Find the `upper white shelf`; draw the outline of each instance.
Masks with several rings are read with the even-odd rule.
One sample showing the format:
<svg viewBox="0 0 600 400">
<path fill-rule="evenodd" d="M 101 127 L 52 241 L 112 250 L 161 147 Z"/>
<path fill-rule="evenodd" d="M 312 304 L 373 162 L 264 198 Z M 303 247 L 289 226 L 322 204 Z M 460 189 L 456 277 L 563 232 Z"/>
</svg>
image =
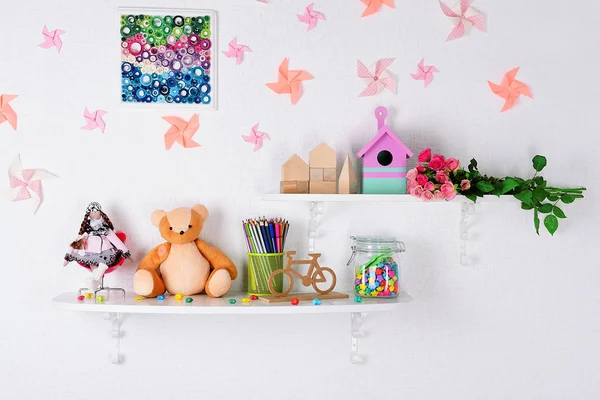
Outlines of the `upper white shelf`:
<svg viewBox="0 0 600 400">
<path fill-rule="evenodd" d="M 422 200 L 413 196 L 407 195 L 379 194 L 293 194 L 267 193 L 262 196 L 262 201 L 284 201 L 307 202 L 369 202 L 373 203 L 382 202 L 402 202 L 427 203 Z M 482 198 L 478 198 L 476 202 L 500 202 L 515 201 L 513 196 L 504 195 L 499 197 L 495 196 L 486 196 Z M 448 201 L 452 203 L 472 202 L 464 196 L 456 196 L 454 200 Z M 442 201 L 432 201 L 428 204 L 436 204 L 448 202 L 444 200 Z"/>
<path fill-rule="evenodd" d="M 178 301 L 172 296 L 168 296 L 163 300 L 152 299 L 134 300 L 134 296 L 128 294 L 124 301 L 119 294 L 113 294 L 111 299 L 102 303 L 95 303 L 93 299 L 77 300 L 77 292 L 60 294 L 53 299 L 53 304 L 60 309 L 75 311 L 113 313 L 166 314 L 205 314 L 209 315 L 224 314 L 246 315 L 255 314 L 313 314 L 371 312 L 393 311 L 403 303 L 413 300 L 408 294 L 401 292 L 396 299 L 365 299 L 360 303 L 354 302 L 352 295 L 349 299 L 323 300 L 321 305 L 313 305 L 311 301 L 303 301 L 295 306 L 288 303 L 269 303 L 258 300 L 243 303 L 241 298 L 248 297 L 245 293 L 235 293 L 229 294 L 224 298 L 211 298 L 205 295 L 188 296 L 195 300 L 189 304 L 182 300 Z M 228 300 L 232 298 L 236 299 L 236 304 L 229 304 Z"/>
</svg>

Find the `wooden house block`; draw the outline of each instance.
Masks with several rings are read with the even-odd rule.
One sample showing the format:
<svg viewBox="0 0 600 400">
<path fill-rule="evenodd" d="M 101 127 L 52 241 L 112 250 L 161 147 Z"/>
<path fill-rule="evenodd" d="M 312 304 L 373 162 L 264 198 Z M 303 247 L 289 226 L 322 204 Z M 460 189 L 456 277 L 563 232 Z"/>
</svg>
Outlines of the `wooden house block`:
<svg viewBox="0 0 600 400">
<path fill-rule="evenodd" d="M 338 188 L 338 193 L 343 194 L 358 194 L 358 184 L 356 174 L 349 155 L 345 160 L 340 174 Z"/>
<path fill-rule="evenodd" d="M 324 181 L 324 169 L 322 168 L 310 168 L 310 181 L 316 181 L 321 182 L 319 181 Z"/>
<path fill-rule="evenodd" d="M 324 168 L 323 171 L 323 180 L 326 181 L 331 181 L 335 182 L 337 177 L 337 172 L 335 168 Z"/>
<path fill-rule="evenodd" d="M 311 168 L 336 168 L 336 154 L 334 150 L 324 142 L 319 145 L 310 152 L 309 159 L 309 163 Z"/>
<path fill-rule="evenodd" d="M 311 181 L 310 184 L 310 193 L 313 194 L 335 194 L 336 192 L 336 182 L 317 182 Z"/>
<path fill-rule="evenodd" d="M 280 188 L 280 193 L 308 193 L 309 165 L 298 156 L 294 154 L 287 162 L 282 165 Z"/>
</svg>

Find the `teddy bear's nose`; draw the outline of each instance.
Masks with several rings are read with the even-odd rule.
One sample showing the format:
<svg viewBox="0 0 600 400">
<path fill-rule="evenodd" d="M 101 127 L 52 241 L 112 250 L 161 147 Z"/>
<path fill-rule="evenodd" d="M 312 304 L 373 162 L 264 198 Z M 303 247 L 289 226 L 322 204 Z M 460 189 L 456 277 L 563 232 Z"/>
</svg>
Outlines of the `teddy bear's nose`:
<svg viewBox="0 0 600 400">
<path fill-rule="evenodd" d="M 180 230 L 180 235 L 183 235 L 184 233 L 183 229 L 181 232 Z"/>
</svg>

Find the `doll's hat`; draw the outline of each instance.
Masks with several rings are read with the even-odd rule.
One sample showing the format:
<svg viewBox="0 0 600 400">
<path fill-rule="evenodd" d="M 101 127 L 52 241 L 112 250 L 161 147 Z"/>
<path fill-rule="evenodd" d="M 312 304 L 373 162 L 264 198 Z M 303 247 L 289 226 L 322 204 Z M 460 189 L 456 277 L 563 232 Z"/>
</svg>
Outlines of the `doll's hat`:
<svg viewBox="0 0 600 400">
<path fill-rule="evenodd" d="M 98 211 L 102 211 L 101 205 L 97 202 L 92 202 L 88 205 L 87 210 L 87 212 Z"/>
</svg>

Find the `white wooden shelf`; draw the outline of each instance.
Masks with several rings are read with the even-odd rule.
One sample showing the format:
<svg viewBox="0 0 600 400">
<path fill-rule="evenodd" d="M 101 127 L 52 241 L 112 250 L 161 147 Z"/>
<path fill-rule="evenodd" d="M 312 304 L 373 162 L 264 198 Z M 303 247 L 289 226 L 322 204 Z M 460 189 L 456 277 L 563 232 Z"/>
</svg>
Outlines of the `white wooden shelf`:
<svg viewBox="0 0 600 400">
<path fill-rule="evenodd" d="M 112 294 L 110 299 L 102 303 L 98 303 L 91 299 L 81 301 L 77 299 L 77 292 L 60 294 L 52 300 L 56 308 L 72 311 L 114 313 L 141 314 L 185 314 L 220 315 L 224 314 L 245 315 L 265 314 L 269 315 L 284 314 L 316 314 L 339 313 L 366 313 L 388 311 L 394 311 L 400 304 L 413 300 L 408 294 L 401 292 L 396 299 L 364 299 L 359 303 L 355 302 L 352 295 L 347 299 L 323 300 L 321 305 L 313 305 L 311 301 L 303 301 L 294 306 L 289 303 L 269 303 L 259 300 L 254 300 L 244 304 L 241 299 L 250 297 L 244 293 L 234 293 L 228 294 L 223 298 L 211 298 L 205 295 L 189 296 L 194 299 L 192 303 L 187 303 L 183 300 L 177 300 L 172 296 L 166 296 L 164 300 L 151 299 L 135 300 L 133 295 L 127 295 L 124 300 L 119 294 Z M 236 300 L 236 304 L 231 304 L 227 301 L 232 298 Z"/>
<path fill-rule="evenodd" d="M 295 306 L 288 303 L 269 303 L 258 300 L 253 300 L 248 303 L 243 303 L 241 299 L 250 297 L 245 293 L 230 293 L 224 298 L 210 298 L 205 295 L 189 296 L 195 300 L 189 304 L 184 299 L 176 300 L 174 296 L 167 296 L 164 300 L 152 299 L 135 300 L 134 295 L 128 294 L 124 298 L 116 293 L 106 301 L 98 303 L 93 299 L 77 300 L 78 294 L 74 292 L 60 294 L 53 299 L 53 303 L 57 308 L 71 311 L 105 313 L 111 324 L 111 335 L 115 339 L 116 351 L 110 358 L 113 364 L 120 364 L 123 360 L 120 350 L 120 341 L 122 336 L 121 325 L 123 314 L 220 315 L 252 315 L 319 314 L 346 313 L 350 315 L 351 349 L 351 363 L 360 364 L 362 360 L 358 352 L 358 341 L 363 334 L 360 330 L 362 322 L 367 313 L 390 311 L 395 311 L 401 304 L 413 300 L 408 294 L 401 291 L 396 299 L 363 299 L 360 303 L 355 302 L 353 296 L 347 299 L 323 300 L 320 305 L 315 305 L 310 301 L 304 301 Z M 235 305 L 228 302 L 231 298 L 236 299 Z"/>
<path fill-rule="evenodd" d="M 378 194 L 293 194 L 267 193 L 262 196 L 262 201 L 317 202 L 377 203 L 387 202 L 400 203 L 420 203 L 429 204 L 452 203 L 473 203 L 464 196 L 456 196 L 452 201 L 438 200 L 427 202 L 410 195 Z M 515 201 L 514 197 L 506 195 L 498 197 L 489 195 L 482 198 L 478 198 L 476 202 L 508 202 Z"/>
</svg>

